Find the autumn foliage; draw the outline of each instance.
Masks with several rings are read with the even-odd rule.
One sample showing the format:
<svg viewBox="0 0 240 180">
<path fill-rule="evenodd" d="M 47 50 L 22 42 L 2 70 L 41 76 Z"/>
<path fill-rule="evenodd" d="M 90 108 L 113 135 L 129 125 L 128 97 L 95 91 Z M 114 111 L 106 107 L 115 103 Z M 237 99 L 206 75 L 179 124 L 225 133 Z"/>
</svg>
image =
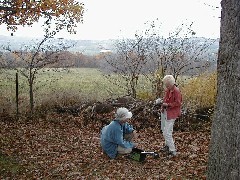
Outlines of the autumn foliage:
<svg viewBox="0 0 240 180">
<path fill-rule="evenodd" d="M 199 77 L 194 77 L 188 80 L 183 84 L 181 85 L 181 89 L 183 94 L 185 105 L 185 106 L 190 107 L 193 109 L 208 107 L 214 107 L 216 102 L 217 86 L 217 76 L 216 72 L 211 72 L 213 73 L 204 73 L 198 76 Z"/>
<path fill-rule="evenodd" d="M 63 29 L 63 27 L 67 27 L 68 32 L 74 33 L 74 28 L 78 22 L 82 22 L 83 10 L 83 4 L 75 0 L 0 0 L 0 24 L 6 24 L 8 29 L 14 31 L 17 29 L 17 25 L 21 25 L 23 26 L 27 25 L 31 25 L 35 22 L 38 22 L 40 18 L 45 18 L 45 23 L 49 23 L 52 20 L 54 20 L 57 27 L 57 29 Z"/>
</svg>

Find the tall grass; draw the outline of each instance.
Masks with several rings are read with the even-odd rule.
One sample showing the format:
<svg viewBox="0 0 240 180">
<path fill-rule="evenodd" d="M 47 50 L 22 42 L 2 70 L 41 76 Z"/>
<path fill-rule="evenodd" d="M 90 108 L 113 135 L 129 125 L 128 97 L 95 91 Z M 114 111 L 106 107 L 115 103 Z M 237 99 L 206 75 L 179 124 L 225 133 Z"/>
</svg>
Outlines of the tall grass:
<svg viewBox="0 0 240 180">
<path fill-rule="evenodd" d="M 181 89 L 183 94 L 185 106 L 187 107 L 191 107 L 193 109 L 208 107 L 212 107 L 215 106 L 217 93 L 217 76 L 216 72 L 211 72 L 213 73 L 204 73 L 197 77 L 194 77 L 188 80 L 182 85 Z"/>
</svg>

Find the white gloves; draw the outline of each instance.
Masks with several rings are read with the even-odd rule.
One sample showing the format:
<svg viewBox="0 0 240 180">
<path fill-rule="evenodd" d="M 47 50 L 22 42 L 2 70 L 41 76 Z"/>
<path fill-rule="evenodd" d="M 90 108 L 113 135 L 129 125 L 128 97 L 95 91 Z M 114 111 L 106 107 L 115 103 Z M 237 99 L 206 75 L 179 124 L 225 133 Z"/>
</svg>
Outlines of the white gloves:
<svg viewBox="0 0 240 180">
<path fill-rule="evenodd" d="M 155 105 L 158 105 L 163 103 L 163 100 L 160 98 L 159 98 L 155 100 Z"/>
</svg>

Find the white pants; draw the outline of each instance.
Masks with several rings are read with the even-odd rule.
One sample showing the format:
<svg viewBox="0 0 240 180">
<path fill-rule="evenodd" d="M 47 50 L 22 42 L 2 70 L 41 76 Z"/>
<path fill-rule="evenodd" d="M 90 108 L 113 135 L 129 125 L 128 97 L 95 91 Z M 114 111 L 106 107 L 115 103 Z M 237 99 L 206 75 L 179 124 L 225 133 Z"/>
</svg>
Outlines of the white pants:
<svg viewBox="0 0 240 180">
<path fill-rule="evenodd" d="M 163 133 L 163 136 L 165 141 L 165 145 L 168 146 L 170 151 L 176 151 L 176 150 L 173 138 L 172 136 L 174 123 L 175 121 L 175 119 L 167 120 L 166 112 L 165 109 L 163 113 L 161 113 L 161 129 Z"/>
<path fill-rule="evenodd" d="M 128 154 L 132 152 L 132 148 L 124 148 L 118 145 L 117 150 L 118 153 L 121 154 Z"/>
<path fill-rule="evenodd" d="M 132 152 L 132 148 L 126 148 L 122 147 L 119 145 L 118 144 L 117 150 L 119 154 L 128 154 Z M 131 134 L 126 134 L 124 135 L 124 139 L 127 141 L 132 141 L 133 137 L 133 133 L 129 133 Z"/>
<path fill-rule="evenodd" d="M 167 119 L 167 113 L 165 108 L 164 110 L 161 114 L 161 129 L 162 133 L 164 130 L 165 122 Z"/>
</svg>

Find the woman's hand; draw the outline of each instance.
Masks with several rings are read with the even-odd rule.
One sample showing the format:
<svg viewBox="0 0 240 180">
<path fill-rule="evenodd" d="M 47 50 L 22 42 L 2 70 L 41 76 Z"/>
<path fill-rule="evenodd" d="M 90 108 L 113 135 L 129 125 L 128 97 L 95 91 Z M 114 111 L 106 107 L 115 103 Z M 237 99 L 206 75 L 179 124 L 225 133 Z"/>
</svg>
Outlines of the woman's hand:
<svg viewBox="0 0 240 180">
<path fill-rule="evenodd" d="M 138 138 L 138 135 L 135 129 L 133 132 L 133 138 L 136 139 Z"/>
<path fill-rule="evenodd" d="M 162 106 L 164 107 L 168 107 L 168 103 L 163 103 Z"/>
<path fill-rule="evenodd" d="M 138 143 L 133 143 L 133 146 L 134 148 L 138 146 Z"/>
</svg>

